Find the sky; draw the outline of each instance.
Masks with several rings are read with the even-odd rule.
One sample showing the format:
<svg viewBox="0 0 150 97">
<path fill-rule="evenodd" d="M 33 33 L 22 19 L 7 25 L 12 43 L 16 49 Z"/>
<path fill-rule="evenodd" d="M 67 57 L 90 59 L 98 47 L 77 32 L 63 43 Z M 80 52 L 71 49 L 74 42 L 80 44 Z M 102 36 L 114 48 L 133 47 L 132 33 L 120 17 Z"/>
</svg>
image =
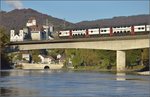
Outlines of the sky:
<svg viewBox="0 0 150 97">
<path fill-rule="evenodd" d="M 107 1 L 101 0 L 81 0 L 83 1 L 77 0 L 76 1 L 70 0 L 71 1 L 67 0 L 66 1 L 60 0 L 25 0 L 0 0 L 1 2 L 1 10 L 7 11 L 7 12 L 17 8 L 17 9 L 21 9 L 23 8 L 28 9 L 26 8 L 31 8 L 40 12 L 57 18 L 64 19 L 67 21 L 74 23 L 80 22 L 83 21 L 88 21 L 100 19 L 104 19 L 111 18 L 119 16 L 127 16 L 143 14 L 149 14 L 149 9 L 150 1 L 148 0 L 105 0 Z"/>
</svg>

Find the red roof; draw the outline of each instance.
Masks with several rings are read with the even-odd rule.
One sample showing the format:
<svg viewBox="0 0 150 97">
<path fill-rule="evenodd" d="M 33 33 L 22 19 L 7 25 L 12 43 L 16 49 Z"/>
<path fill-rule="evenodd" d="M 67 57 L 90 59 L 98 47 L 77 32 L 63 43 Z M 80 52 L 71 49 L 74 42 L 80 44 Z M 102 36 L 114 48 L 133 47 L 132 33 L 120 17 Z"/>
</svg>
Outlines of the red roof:
<svg viewBox="0 0 150 97">
<path fill-rule="evenodd" d="M 43 31 L 43 27 L 40 25 L 36 25 L 28 27 L 32 30 L 30 31 Z"/>
</svg>

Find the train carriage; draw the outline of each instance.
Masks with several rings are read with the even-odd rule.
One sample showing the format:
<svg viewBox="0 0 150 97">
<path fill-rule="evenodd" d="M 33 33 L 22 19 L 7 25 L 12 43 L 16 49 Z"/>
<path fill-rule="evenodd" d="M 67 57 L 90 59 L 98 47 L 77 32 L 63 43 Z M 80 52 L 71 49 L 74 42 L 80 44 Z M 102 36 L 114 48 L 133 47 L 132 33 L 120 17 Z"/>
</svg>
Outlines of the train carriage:
<svg viewBox="0 0 150 97">
<path fill-rule="evenodd" d="M 72 30 L 72 36 L 73 38 L 80 37 L 84 37 L 88 34 L 86 34 L 86 29 L 82 29 L 80 30 Z"/>
<path fill-rule="evenodd" d="M 100 35 L 100 28 L 95 28 L 93 29 L 88 29 L 88 35 L 91 36 L 96 36 Z"/>
<path fill-rule="evenodd" d="M 150 32 L 150 25 L 146 25 L 146 32 L 147 30 L 149 34 Z"/>
<path fill-rule="evenodd" d="M 134 32 L 137 34 L 145 34 L 149 33 L 150 29 L 150 27 L 149 29 L 150 25 L 138 25 L 134 26 Z"/>
<path fill-rule="evenodd" d="M 59 35 L 57 35 L 61 38 L 82 38 L 80 37 L 84 38 L 96 36 L 98 37 L 98 36 L 102 37 L 103 36 L 119 36 L 117 35 L 121 36 L 126 35 L 145 34 L 149 33 L 150 29 L 150 25 L 133 25 L 129 26 L 126 26 L 114 27 L 100 28 L 102 27 L 90 29 L 85 29 L 71 30 L 59 31 Z"/>
<path fill-rule="evenodd" d="M 131 34 L 131 26 L 124 26 L 120 27 L 114 27 L 112 28 L 113 32 L 113 35 L 127 35 Z"/>
<path fill-rule="evenodd" d="M 137 32 L 142 32 L 146 30 L 146 25 L 137 25 L 139 26 L 134 26 L 134 31 Z"/>
<path fill-rule="evenodd" d="M 70 31 L 68 30 L 64 30 L 66 31 L 60 31 L 58 32 L 58 36 L 61 38 L 66 38 L 70 36 Z"/>
<path fill-rule="evenodd" d="M 111 29 L 113 28 L 100 28 L 100 34 L 103 36 L 112 36 L 112 30 Z"/>
</svg>

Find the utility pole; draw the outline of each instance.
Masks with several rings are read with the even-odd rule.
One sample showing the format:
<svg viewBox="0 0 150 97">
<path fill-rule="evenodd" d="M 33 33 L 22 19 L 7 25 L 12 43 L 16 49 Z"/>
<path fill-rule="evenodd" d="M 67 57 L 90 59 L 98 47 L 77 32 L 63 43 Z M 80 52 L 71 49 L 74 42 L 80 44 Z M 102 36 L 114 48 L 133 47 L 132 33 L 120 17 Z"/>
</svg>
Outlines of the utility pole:
<svg viewBox="0 0 150 97">
<path fill-rule="evenodd" d="M 65 30 L 66 26 L 66 22 L 64 17 L 63 29 L 64 28 Z"/>
<path fill-rule="evenodd" d="M 47 18 L 46 20 L 46 39 L 48 39 L 49 35 L 49 22 Z"/>
</svg>

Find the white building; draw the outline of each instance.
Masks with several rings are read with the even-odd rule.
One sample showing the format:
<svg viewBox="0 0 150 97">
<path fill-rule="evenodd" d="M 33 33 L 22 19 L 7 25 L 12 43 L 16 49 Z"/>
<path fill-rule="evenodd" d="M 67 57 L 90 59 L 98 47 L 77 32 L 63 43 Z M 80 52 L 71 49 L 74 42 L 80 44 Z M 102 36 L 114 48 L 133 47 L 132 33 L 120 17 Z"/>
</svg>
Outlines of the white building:
<svg viewBox="0 0 150 97">
<path fill-rule="evenodd" d="M 41 63 L 52 64 L 54 63 L 54 58 L 50 56 L 39 55 L 38 57 L 40 57 L 41 61 Z"/>
<path fill-rule="evenodd" d="M 32 40 L 42 40 L 42 39 L 44 35 L 42 34 L 44 34 L 43 27 L 41 25 L 38 25 L 34 26 L 30 26 L 31 32 L 31 36 Z"/>
<path fill-rule="evenodd" d="M 34 26 L 36 25 L 36 19 L 34 17 L 30 17 L 27 23 L 26 24 L 27 27 Z"/>
<path fill-rule="evenodd" d="M 28 61 L 30 61 L 30 54 L 22 54 L 22 59 L 24 59 Z"/>
<path fill-rule="evenodd" d="M 27 27 L 23 28 L 23 30 L 20 30 L 18 34 L 15 34 L 15 31 L 13 30 L 10 31 L 10 41 L 17 41 L 32 40 L 48 40 L 48 39 L 52 40 L 53 38 L 52 39 L 51 34 L 53 31 L 53 25 L 49 25 L 48 23 L 45 25 L 37 25 L 36 20 L 34 17 L 33 17 L 29 18 L 29 19 L 26 24 Z"/>
<path fill-rule="evenodd" d="M 11 30 L 10 33 L 10 41 L 23 41 L 24 39 L 24 35 L 23 30 L 19 30 L 19 33 L 17 34 L 16 35 L 15 30 Z"/>
</svg>

